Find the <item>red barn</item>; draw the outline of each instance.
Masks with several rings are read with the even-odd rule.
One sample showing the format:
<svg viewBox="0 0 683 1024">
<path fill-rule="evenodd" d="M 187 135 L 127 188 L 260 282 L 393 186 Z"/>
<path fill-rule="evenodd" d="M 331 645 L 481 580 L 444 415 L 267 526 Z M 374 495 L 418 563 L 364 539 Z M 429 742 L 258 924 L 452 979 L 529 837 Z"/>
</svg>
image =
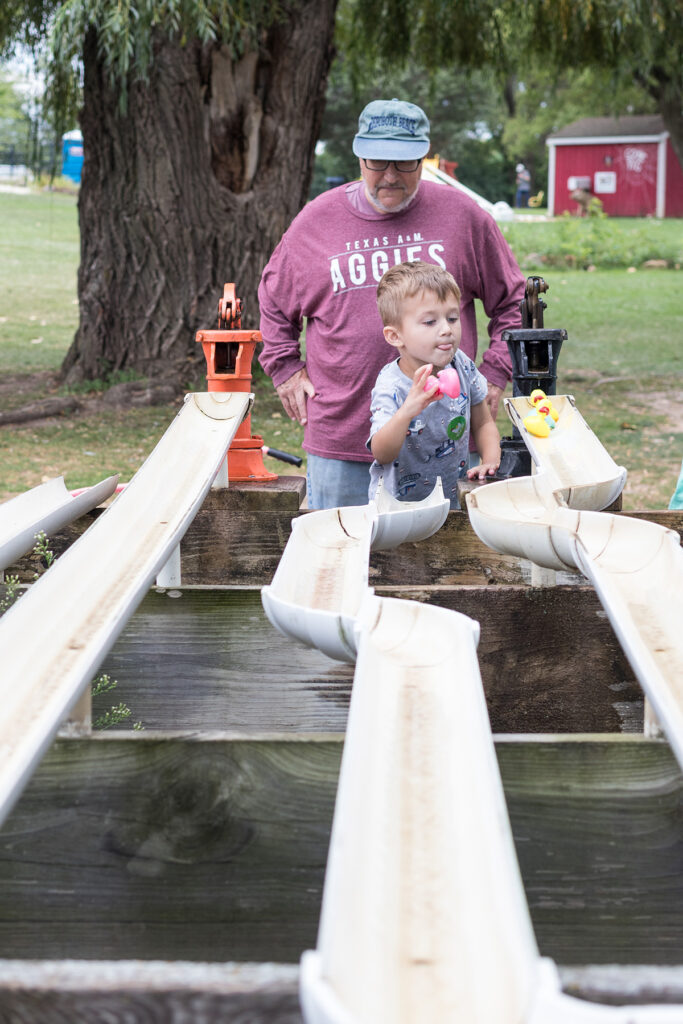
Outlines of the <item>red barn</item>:
<svg viewBox="0 0 683 1024">
<path fill-rule="evenodd" d="M 671 145 L 669 134 L 660 115 L 633 115 L 635 116 L 585 118 L 571 124 L 549 137 L 548 206 L 551 215 L 577 211 L 577 202 L 569 196 L 576 190 L 583 190 L 600 199 L 607 215 L 624 217 L 635 216 L 683 217 L 683 171 Z"/>
</svg>

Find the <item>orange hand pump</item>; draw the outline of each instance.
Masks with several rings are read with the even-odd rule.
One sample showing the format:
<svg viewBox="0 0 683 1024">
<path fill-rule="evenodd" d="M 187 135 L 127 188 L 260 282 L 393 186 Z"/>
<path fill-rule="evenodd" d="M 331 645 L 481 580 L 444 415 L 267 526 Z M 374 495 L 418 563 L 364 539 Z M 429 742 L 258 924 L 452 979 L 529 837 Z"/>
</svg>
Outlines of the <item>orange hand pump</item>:
<svg viewBox="0 0 683 1024">
<path fill-rule="evenodd" d="M 235 283 L 225 283 L 223 296 L 218 305 L 218 330 L 200 330 L 195 337 L 202 346 L 207 365 L 207 383 L 209 392 L 251 392 L 251 367 L 256 344 L 261 341 L 261 332 L 241 329 L 242 302 L 235 296 Z M 278 475 L 266 470 L 262 457 L 263 439 L 259 436 L 251 434 L 250 414 L 248 414 L 238 429 L 228 453 L 228 479 L 232 482 L 276 480 Z"/>
</svg>

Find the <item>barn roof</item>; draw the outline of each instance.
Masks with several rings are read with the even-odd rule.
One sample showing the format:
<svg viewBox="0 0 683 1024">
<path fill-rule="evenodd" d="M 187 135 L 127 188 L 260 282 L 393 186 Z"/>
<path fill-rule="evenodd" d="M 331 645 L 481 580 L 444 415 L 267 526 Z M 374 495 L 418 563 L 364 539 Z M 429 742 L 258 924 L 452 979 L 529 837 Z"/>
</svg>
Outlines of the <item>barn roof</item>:
<svg viewBox="0 0 683 1024">
<path fill-rule="evenodd" d="M 619 117 L 593 117 L 580 119 L 568 125 L 551 135 L 548 139 L 594 138 L 624 136 L 655 136 L 660 135 L 666 130 L 661 116 L 656 114 L 650 115 L 626 115 Z"/>
</svg>

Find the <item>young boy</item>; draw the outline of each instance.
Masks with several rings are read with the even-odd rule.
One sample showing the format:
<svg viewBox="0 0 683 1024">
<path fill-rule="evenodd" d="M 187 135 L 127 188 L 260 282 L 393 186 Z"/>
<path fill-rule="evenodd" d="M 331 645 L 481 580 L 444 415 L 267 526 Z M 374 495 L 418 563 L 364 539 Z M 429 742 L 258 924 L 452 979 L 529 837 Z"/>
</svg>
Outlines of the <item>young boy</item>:
<svg viewBox="0 0 683 1024">
<path fill-rule="evenodd" d="M 500 436 L 486 401 L 487 383 L 472 361 L 459 350 L 461 330 L 459 314 L 460 291 L 453 277 L 438 266 L 422 262 L 396 264 L 383 275 L 376 293 L 386 341 L 398 350 L 398 358 L 381 369 L 371 396 L 371 436 L 367 443 L 375 459 L 370 468 L 370 500 L 375 494 L 381 476 L 386 490 L 401 500 L 421 500 L 431 493 L 439 475 L 442 479 L 444 493 L 453 508 L 459 508 L 457 480 L 465 476 L 482 480 L 496 472 L 500 462 Z M 430 376 L 450 366 L 457 371 L 461 393 L 453 399 L 441 393 L 437 384 L 426 385 Z M 481 465 L 468 470 L 470 431 L 481 458 Z"/>
</svg>

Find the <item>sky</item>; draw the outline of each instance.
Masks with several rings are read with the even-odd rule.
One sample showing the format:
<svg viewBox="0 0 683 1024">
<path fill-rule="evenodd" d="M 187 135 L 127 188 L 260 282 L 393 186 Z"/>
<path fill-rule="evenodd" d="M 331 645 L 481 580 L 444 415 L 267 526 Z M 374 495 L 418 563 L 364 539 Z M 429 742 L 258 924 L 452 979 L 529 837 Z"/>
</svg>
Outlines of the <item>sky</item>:
<svg viewBox="0 0 683 1024">
<path fill-rule="evenodd" d="M 12 79 L 17 91 L 29 99 L 34 99 L 42 95 L 44 88 L 44 82 L 42 77 L 37 71 L 34 56 L 27 50 L 22 48 L 14 57 L 0 62 L 0 69 Z"/>
</svg>

